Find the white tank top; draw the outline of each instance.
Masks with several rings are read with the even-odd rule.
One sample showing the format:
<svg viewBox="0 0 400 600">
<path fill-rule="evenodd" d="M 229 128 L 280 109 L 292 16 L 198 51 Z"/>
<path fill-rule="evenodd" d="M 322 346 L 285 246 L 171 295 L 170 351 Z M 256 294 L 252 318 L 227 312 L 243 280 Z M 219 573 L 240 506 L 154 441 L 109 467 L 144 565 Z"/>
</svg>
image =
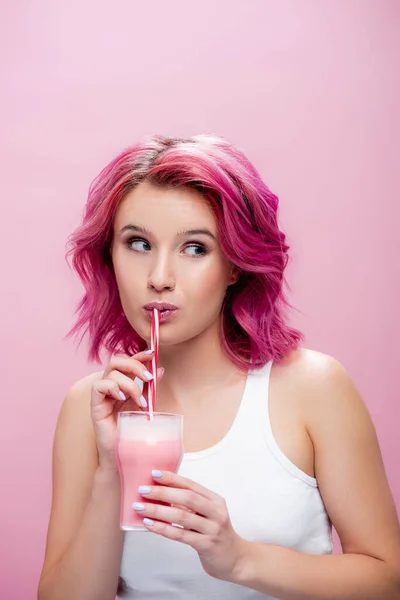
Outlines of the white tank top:
<svg viewBox="0 0 400 600">
<path fill-rule="evenodd" d="M 180 474 L 197 482 L 225 498 L 233 527 L 238 534 L 247 540 L 287 547 L 304 553 L 315 554 L 330 554 L 333 548 L 330 523 L 315 479 L 298 468 L 280 450 L 274 438 L 269 419 L 268 396 L 272 360 L 262 369 L 249 371 L 242 400 L 233 424 L 225 437 L 215 445 L 202 451 L 185 454 L 179 470 Z M 270 597 L 245 587 L 218 580 L 205 573 L 197 554 L 191 547 L 148 532 L 125 532 L 121 574 L 130 589 L 120 599 L 156 600 L 253 600 Z"/>
</svg>

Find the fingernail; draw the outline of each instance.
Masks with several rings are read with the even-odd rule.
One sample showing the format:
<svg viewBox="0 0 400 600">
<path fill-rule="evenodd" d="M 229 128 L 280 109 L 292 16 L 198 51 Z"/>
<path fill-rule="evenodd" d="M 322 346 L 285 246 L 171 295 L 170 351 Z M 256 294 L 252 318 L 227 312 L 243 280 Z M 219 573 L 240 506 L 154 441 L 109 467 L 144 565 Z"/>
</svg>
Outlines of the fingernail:
<svg viewBox="0 0 400 600">
<path fill-rule="evenodd" d="M 165 371 L 165 369 L 161 367 L 160 370 L 160 375 L 159 375 L 161 379 L 164 375 Z"/>
<path fill-rule="evenodd" d="M 154 350 L 153 349 L 149 349 L 144 352 L 146 355 L 150 355 L 154 353 Z"/>
<path fill-rule="evenodd" d="M 147 370 L 146 369 L 143 373 L 143 375 L 147 381 L 149 381 L 153 379 L 153 375 Z"/>
<path fill-rule="evenodd" d="M 135 502 L 132 504 L 132 508 L 137 511 L 139 511 L 144 510 L 145 506 L 143 503 Z"/>
<path fill-rule="evenodd" d="M 140 403 L 143 408 L 147 407 L 147 403 L 146 399 L 142 396 L 140 398 Z"/>
<path fill-rule="evenodd" d="M 139 494 L 149 494 L 151 491 L 151 487 L 149 486 L 139 486 L 138 489 Z"/>
<path fill-rule="evenodd" d="M 152 470 L 152 477 L 156 478 L 160 478 L 164 475 L 163 474 L 161 471 L 157 470 Z"/>
<path fill-rule="evenodd" d="M 143 519 L 143 521 L 144 525 L 148 526 L 152 526 L 154 525 L 154 521 L 153 520 L 146 517 L 146 518 Z"/>
<path fill-rule="evenodd" d="M 119 391 L 119 395 L 122 401 L 126 401 L 127 399 L 125 395 L 122 391 Z"/>
</svg>

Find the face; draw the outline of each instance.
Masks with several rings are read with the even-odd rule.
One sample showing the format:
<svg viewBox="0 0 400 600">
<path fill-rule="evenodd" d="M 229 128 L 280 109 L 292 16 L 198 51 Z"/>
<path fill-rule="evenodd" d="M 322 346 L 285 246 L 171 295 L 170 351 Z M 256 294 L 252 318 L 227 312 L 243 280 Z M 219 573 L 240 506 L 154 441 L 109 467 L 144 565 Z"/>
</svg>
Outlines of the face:
<svg viewBox="0 0 400 600">
<path fill-rule="evenodd" d="M 229 263 L 223 254 L 217 236 L 217 225 L 213 212 L 206 199 L 198 192 L 184 187 L 172 189 L 153 185 L 144 181 L 128 194 L 120 204 L 115 217 L 113 242 L 111 252 L 115 275 L 124 312 L 131 325 L 143 339 L 150 341 L 151 308 L 145 306 L 154 303 L 168 303 L 177 309 L 161 310 L 160 343 L 164 345 L 173 345 L 187 341 L 218 325 L 222 305 L 227 287 L 237 281 L 237 271 Z"/>
</svg>

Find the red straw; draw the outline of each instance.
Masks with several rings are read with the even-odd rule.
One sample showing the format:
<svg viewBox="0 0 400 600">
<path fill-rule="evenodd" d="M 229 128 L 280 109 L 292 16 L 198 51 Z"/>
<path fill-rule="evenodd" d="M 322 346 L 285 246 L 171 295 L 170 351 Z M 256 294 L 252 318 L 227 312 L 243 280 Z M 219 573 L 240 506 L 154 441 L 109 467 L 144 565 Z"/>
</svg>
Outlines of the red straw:
<svg viewBox="0 0 400 600">
<path fill-rule="evenodd" d="M 151 332 L 151 349 L 155 351 L 151 363 L 151 368 L 150 370 L 154 378 L 149 382 L 148 397 L 149 419 L 153 419 L 153 413 L 156 407 L 157 381 L 158 358 L 159 346 L 159 336 L 160 314 L 158 309 L 153 309 L 152 315 Z"/>
</svg>

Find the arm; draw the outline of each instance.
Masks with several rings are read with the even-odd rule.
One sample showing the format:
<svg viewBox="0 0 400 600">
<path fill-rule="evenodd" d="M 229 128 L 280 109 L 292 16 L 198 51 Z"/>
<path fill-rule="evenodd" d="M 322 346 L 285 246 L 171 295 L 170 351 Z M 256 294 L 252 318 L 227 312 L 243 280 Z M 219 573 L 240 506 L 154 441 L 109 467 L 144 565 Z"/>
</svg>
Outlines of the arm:
<svg viewBox="0 0 400 600">
<path fill-rule="evenodd" d="M 298 384 L 305 410 L 305 422 L 315 448 L 315 468 L 321 494 L 330 517 L 339 535 L 343 550 L 343 555 L 325 556 L 308 555 L 281 547 L 252 543 L 247 543 L 243 557 L 234 579 L 237 583 L 283 600 L 400 600 L 400 534 L 397 514 L 386 477 L 376 434 L 367 409 L 343 367 L 331 358 L 310 352 L 304 360 Z"/>
<path fill-rule="evenodd" d="M 47 540 L 46 554 L 38 591 L 38 600 L 114 600 L 117 589 L 124 533 L 119 530 L 120 491 L 118 472 L 104 471 L 99 468 L 95 439 L 90 416 L 90 390 L 92 378 L 86 378 L 72 388 L 66 397 L 59 415 L 54 441 L 53 458 L 53 500 Z"/>
</svg>

